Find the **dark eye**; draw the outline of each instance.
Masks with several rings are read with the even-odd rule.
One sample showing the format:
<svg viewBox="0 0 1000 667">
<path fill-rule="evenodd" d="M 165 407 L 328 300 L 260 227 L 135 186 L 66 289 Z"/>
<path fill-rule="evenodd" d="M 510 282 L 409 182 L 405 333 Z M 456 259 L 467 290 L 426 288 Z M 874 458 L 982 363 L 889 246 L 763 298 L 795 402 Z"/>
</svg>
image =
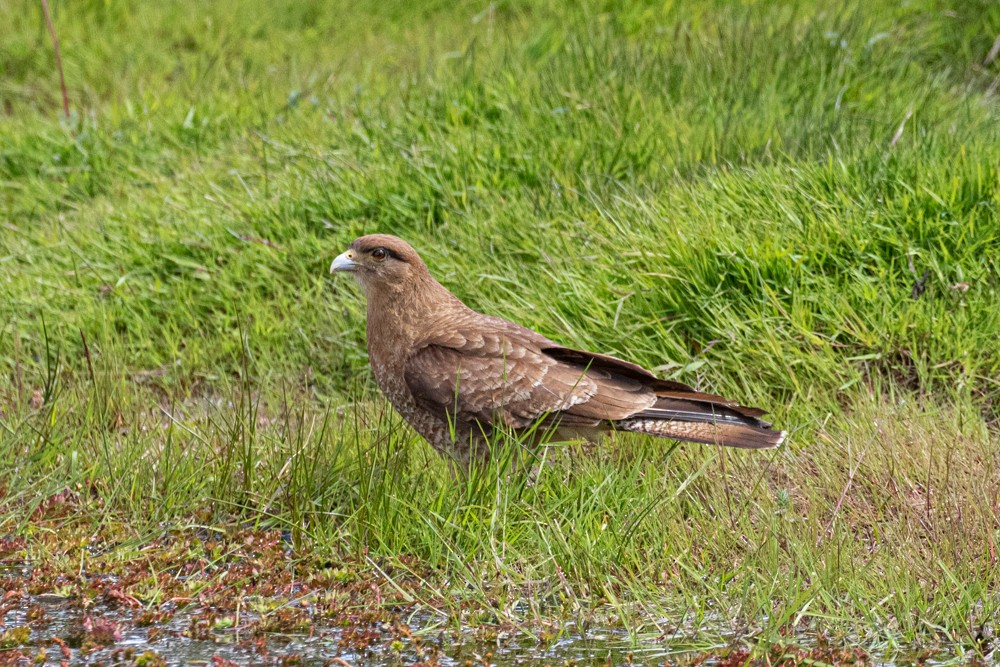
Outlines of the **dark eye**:
<svg viewBox="0 0 1000 667">
<path fill-rule="evenodd" d="M 377 248 L 371 252 L 371 256 L 375 259 L 381 261 L 387 257 L 387 253 L 386 249 L 382 248 Z"/>
</svg>

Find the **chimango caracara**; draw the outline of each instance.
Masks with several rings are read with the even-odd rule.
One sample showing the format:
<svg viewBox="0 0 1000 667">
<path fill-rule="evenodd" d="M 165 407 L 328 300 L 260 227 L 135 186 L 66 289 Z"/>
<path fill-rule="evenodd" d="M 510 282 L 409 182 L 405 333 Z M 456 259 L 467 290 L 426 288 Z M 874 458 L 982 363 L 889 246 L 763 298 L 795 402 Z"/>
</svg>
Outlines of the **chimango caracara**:
<svg viewBox="0 0 1000 667">
<path fill-rule="evenodd" d="M 760 419 L 764 412 L 712 394 L 699 392 L 682 383 L 660 379 L 638 365 L 609 356 L 566 348 L 531 330 L 508 321 L 471 310 L 431 276 L 424 262 L 409 244 L 394 236 L 378 234 L 360 237 L 332 262 L 331 272 L 352 272 L 367 297 L 367 342 L 370 362 L 378 385 L 405 420 L 437 450 L 467 464 L 471 456 L 486 455 L 491 435 L 498 429 L 516 432 L 543 424 L 558 437 L 593 439 L 613 429 L 687 441 L 753 449 L 776 447 L 786 435 Z"/>
</svg>

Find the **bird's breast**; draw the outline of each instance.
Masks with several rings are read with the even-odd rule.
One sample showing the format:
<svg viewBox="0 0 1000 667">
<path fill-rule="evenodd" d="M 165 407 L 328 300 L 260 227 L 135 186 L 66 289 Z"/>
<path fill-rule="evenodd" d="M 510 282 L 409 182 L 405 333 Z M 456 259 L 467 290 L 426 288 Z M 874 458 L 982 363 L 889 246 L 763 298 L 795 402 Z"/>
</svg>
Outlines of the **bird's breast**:
<svg viewBox="0 0 1000 667">
<path fill-rule="evenodd" d="M 396 362 L 392 359 L 387 361 L 370 355 L 370 364 L 377 384 L 394 408 L 410 426 L 436 449 L 447 456 L 456 456 L 460 459 L 468 457 L 468 450 L 454 450 L 455 437 L 459 435 L 442 417 L 430 413 L 418 406 L 405 382 L 403 368 L 404 362 Z"/>
<path fill-rule="evenodd" d="M 401 403 L 412 402 L 412 398 L 404 380 L 403 369 L 395 364 L 388 363 L 378 357 L 370 356 L 370 363 L 375 380 L 382 391 L 398 410 Z"/>
</svg>

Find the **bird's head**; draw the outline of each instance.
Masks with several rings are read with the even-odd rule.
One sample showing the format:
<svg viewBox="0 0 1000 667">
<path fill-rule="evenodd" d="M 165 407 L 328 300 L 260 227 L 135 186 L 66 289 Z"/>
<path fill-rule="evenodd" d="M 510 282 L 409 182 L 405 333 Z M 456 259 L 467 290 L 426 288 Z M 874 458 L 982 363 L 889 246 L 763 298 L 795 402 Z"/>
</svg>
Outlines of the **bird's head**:
<svg viewBox="0 0 1000 667">
<path fill-rule="evenodd" d="M 427 275 L 426 266 L 417 253 L 408 243 L 397 237 L 384 234 L 375 234 L 360 237 L 353 241 L 345 252 L 336 257 L 330 267 L 331 272 L 351 272 L 366 294 L 371 294 L 373 290 L 392 292 L 401 290 L 414 283 L 417 278 Z"/>
</svg>

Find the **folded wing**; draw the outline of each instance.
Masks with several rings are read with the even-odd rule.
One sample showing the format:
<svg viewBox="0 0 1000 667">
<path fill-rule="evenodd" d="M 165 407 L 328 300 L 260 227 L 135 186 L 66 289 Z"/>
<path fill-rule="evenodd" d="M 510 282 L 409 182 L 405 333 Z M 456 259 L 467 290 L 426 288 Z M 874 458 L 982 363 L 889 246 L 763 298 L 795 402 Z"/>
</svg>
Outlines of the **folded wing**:
<svg viewBox="0 0 1000 667">
<path fill-rule="evenodd" d="M 527 428 L 540 419 L 556 420 L 562 426 L 625 430 L 681 440 L 750 448 L 772 447 L 781 442 L 784 434 L 769 428 L 769 424 L 760 420 L 761 410 L 740 405 L 721 396 L 699 392 L 681 383 L 660 379 L 640 366 L 609 356 L 563 348 L 533 332 L 502 321 L 503 326 L 452 328 L 445 335 L 425 342 L 410 355 L 403 377 L 416 403 L 426 410 L 460 424 L 476 424 L 486 429 L 501 425 L 513 429 Z"/>
</svg>

